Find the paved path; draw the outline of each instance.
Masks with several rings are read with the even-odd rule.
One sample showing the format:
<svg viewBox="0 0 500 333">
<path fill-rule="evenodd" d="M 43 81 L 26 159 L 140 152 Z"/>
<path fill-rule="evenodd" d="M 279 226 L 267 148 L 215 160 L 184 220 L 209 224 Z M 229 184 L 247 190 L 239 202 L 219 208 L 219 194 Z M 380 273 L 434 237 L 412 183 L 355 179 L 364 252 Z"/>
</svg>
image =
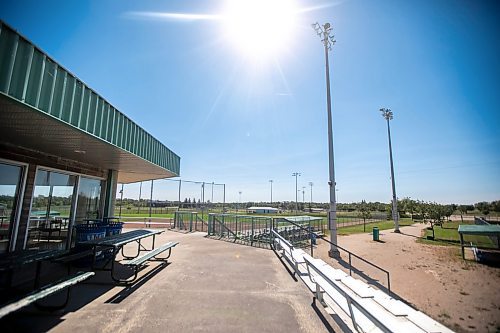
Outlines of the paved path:
<svg viewBox="0 0 500 333">
<path fill-rule="evenodd" d="M 117 287 L 106 285 L 87 284 L 75 288 L 74 297 L 65 314 L 44 314 L 31 308 L 8 317 L 6 323 L 0 322 L 3 333 L 8 326 L 12 331 L 93 332 L 187 332 L 199 331 L 222 332 L 322 332 L 327 330 L 311 305 L 313 297 L 301 281 L 297 282 L 290 276 L 273 251 L 204 238 L 202 233 L 185 234 L 167 231 L 158 239 L 158 244 L 174 240 L 181 242 L 174 250 L 169 265 L 156 272 L 149 267 L 139 274 L 153 273 L 150 279 L 133 288 Z M 101 272 L 95 281 L 110 281 L 108 273 Z M 159 266 L 155 261 L 150 266 Z"/>
</svg>

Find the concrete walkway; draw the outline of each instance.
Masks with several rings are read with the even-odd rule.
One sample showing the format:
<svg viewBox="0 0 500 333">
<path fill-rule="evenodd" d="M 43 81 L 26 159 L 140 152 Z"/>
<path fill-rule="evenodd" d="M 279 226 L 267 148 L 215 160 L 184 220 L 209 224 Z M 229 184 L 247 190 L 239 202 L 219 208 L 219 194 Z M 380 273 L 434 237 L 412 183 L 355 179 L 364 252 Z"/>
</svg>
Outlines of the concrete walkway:
<svg viewBox="0 0 500 333">
<path fill-rule="evenodd" d="M 44 331 L 61 332 L 184 332 L 200 331 L 221 332 L 320 332 L 328 331 L 321 319 L 321 314 L 312 304 L 312 295 L 300 280 L 296 281 L 287 271 L 273 251 L 234 244 L 227 242 L 204 238 L 202 233 L 185 234 L 167 231 L 157 239 L 157 245 L 174 240 L 181 242 L 174 250 L 167 266 L 159 267 L 159 262 L 154 262 L 139 275 L 147 277 L 132 287 L 117 287 L 111 284 L 95 284 L 95 282 L 111 282 L 108 272 L 99 272 L 93 283 L 81 285 L 75 288 L 70 305 L 63 313 L 49 314 L 29 308 L 7 317 L 0 322 L 2 330 L 40 332 Z"/>
</svg>

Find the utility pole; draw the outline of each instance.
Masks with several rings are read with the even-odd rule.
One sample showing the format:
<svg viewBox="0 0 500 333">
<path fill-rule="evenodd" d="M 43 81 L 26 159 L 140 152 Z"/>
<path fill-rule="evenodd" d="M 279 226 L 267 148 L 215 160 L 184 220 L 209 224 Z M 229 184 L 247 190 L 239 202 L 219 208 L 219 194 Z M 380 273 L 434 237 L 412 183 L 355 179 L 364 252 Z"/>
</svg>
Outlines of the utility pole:
<svg viewBox="0 0 500 333">
<path fill-rule="evenodd" d="M 137 213 L 139 214 L 140 213 L 141 201 L 142 184 L 142 180 L 140 183 L 139 196 L 138 209 Z"/>
<path fill-rule="evenodd" d="M 269 180 L 270 186 L 270 187 L 271 198 L 270 203 L 272 207 L 272 190 L 273 180 Z"/>
<path fill-rule="evenodd" d="M 123 197 L 124 185 L 123 182 L 121 187 L 120 194 L 120 203 L 119 216 L 121 220 L 122 209 L 123 201 Z M 53 196 L 48 197 L 50 198 Z"/>
<path fill-rule="evenodd" d="M 313 190 L 313 182 L 310 182 L 308 183 L 310 187 L 310 212 L 312 212 L 312 206 Z"/>
<path fill-rule="evenodd" d="M 328 214 L 328 223 L 330 231 L 330 236 L 331 246 L 329 252 L 329 256 L 333 258 L 337 258 L 341 256 L 337 247 L 336 248 L 337 240 L 337 229 L 336 206 L 335 189 L 334 160 L 333 137 L 331 103 L 330 81 L 328 52 L 332 47 L 335 42 L 334 36 L 330 34 L 332 30 L 330 23 L 326 23 L 323 25 L 316 23 L 312 25 L 318 35 L 323 43 L 325 55 L 325 62 L 327 103 L 328 123 L 329 173 L 330 201 L 330 206 Z"/>
<path fill-rule="evenodd" d="M 397 200 L 395 184 L 394 171 L 393 162 L 392 149 L 390 129 L 390 122 L 393 118 L 393 112 L 389 109 L 385 108 L 381 108 L 382 116 L 386 119 L 387 123 L 388 137 L 389 146 L 390 162 L 391 171 L 392 191 L 393 196 L 392 199 L 392 214 L 395 226 L 394 232 L 398 233 L 400 232 L 399 227 L 399 220 L 397 204 Z"/>
<path fill-rule="evenodd" d="M 153 184 L 154 180 L 151 180 L 151 185 L 150 200 L 149 215 L 150 219 L 152 215 L 152 209 L 153 193 Z"/>
<path fill-rule="evenodd" d="M 302 175 L 298 172 L 294 172 L 293 174 L 292 172 L 292 176 L 296 178 L 295 181 L 296 179 L 296 187 L 295 194 L 296 198 L 295 203 L 296 203 L 295 208 L 296 208 L 296 212 L 298 212 L 298 182 L 297 177 Z"/>
</svg>

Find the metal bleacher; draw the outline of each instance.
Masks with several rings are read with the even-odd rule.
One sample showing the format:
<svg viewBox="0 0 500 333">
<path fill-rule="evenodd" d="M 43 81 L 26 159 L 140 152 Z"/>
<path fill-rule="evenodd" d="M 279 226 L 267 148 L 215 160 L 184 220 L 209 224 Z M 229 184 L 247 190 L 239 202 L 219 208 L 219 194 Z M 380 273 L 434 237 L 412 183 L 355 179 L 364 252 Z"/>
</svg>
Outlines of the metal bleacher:
<svg viewBox="0 0 500 333">
<path fill-rule="evenodd" d="M 273 229 L 273 247 L 286 260 L 324 308 L 344 331 L 362 332 L 452 332 L 452 331 L 423 313 L 392 297 L 384 291 L 377 289 L 361 280 L 352 277 L 340 269 L 336 269 L 320 259 L 313 258 L 301 249 L 296 248 Z"/>
</svg>

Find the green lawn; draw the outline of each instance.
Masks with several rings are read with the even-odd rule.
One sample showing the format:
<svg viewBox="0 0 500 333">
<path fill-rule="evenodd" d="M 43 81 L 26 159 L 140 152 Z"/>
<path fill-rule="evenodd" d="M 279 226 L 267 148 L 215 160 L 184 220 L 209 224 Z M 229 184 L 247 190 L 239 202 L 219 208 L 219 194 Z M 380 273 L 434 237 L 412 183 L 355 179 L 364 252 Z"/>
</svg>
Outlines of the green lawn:
<svg viewBox="0 0 500 333">
<path fill-rule="evenodd" d="M 365 232 L 363 224 L 359 225 L 346 227 L 342 227 L 338 229 L 338 235 L 346 235 L 366 232 L 367 233 L 372 232 L 373 227 L 378 226 L 379 230 L 383 230 L 394 229 L 394 222 L 391 220 L 384 220 L 386 221 L 381 221 L 370 223 L 366 223 L 365 228 Z M 408 226 L 414 223 L 410 218 L 401 218 L 399 222 L 399 226 Z"/>
</svg>

